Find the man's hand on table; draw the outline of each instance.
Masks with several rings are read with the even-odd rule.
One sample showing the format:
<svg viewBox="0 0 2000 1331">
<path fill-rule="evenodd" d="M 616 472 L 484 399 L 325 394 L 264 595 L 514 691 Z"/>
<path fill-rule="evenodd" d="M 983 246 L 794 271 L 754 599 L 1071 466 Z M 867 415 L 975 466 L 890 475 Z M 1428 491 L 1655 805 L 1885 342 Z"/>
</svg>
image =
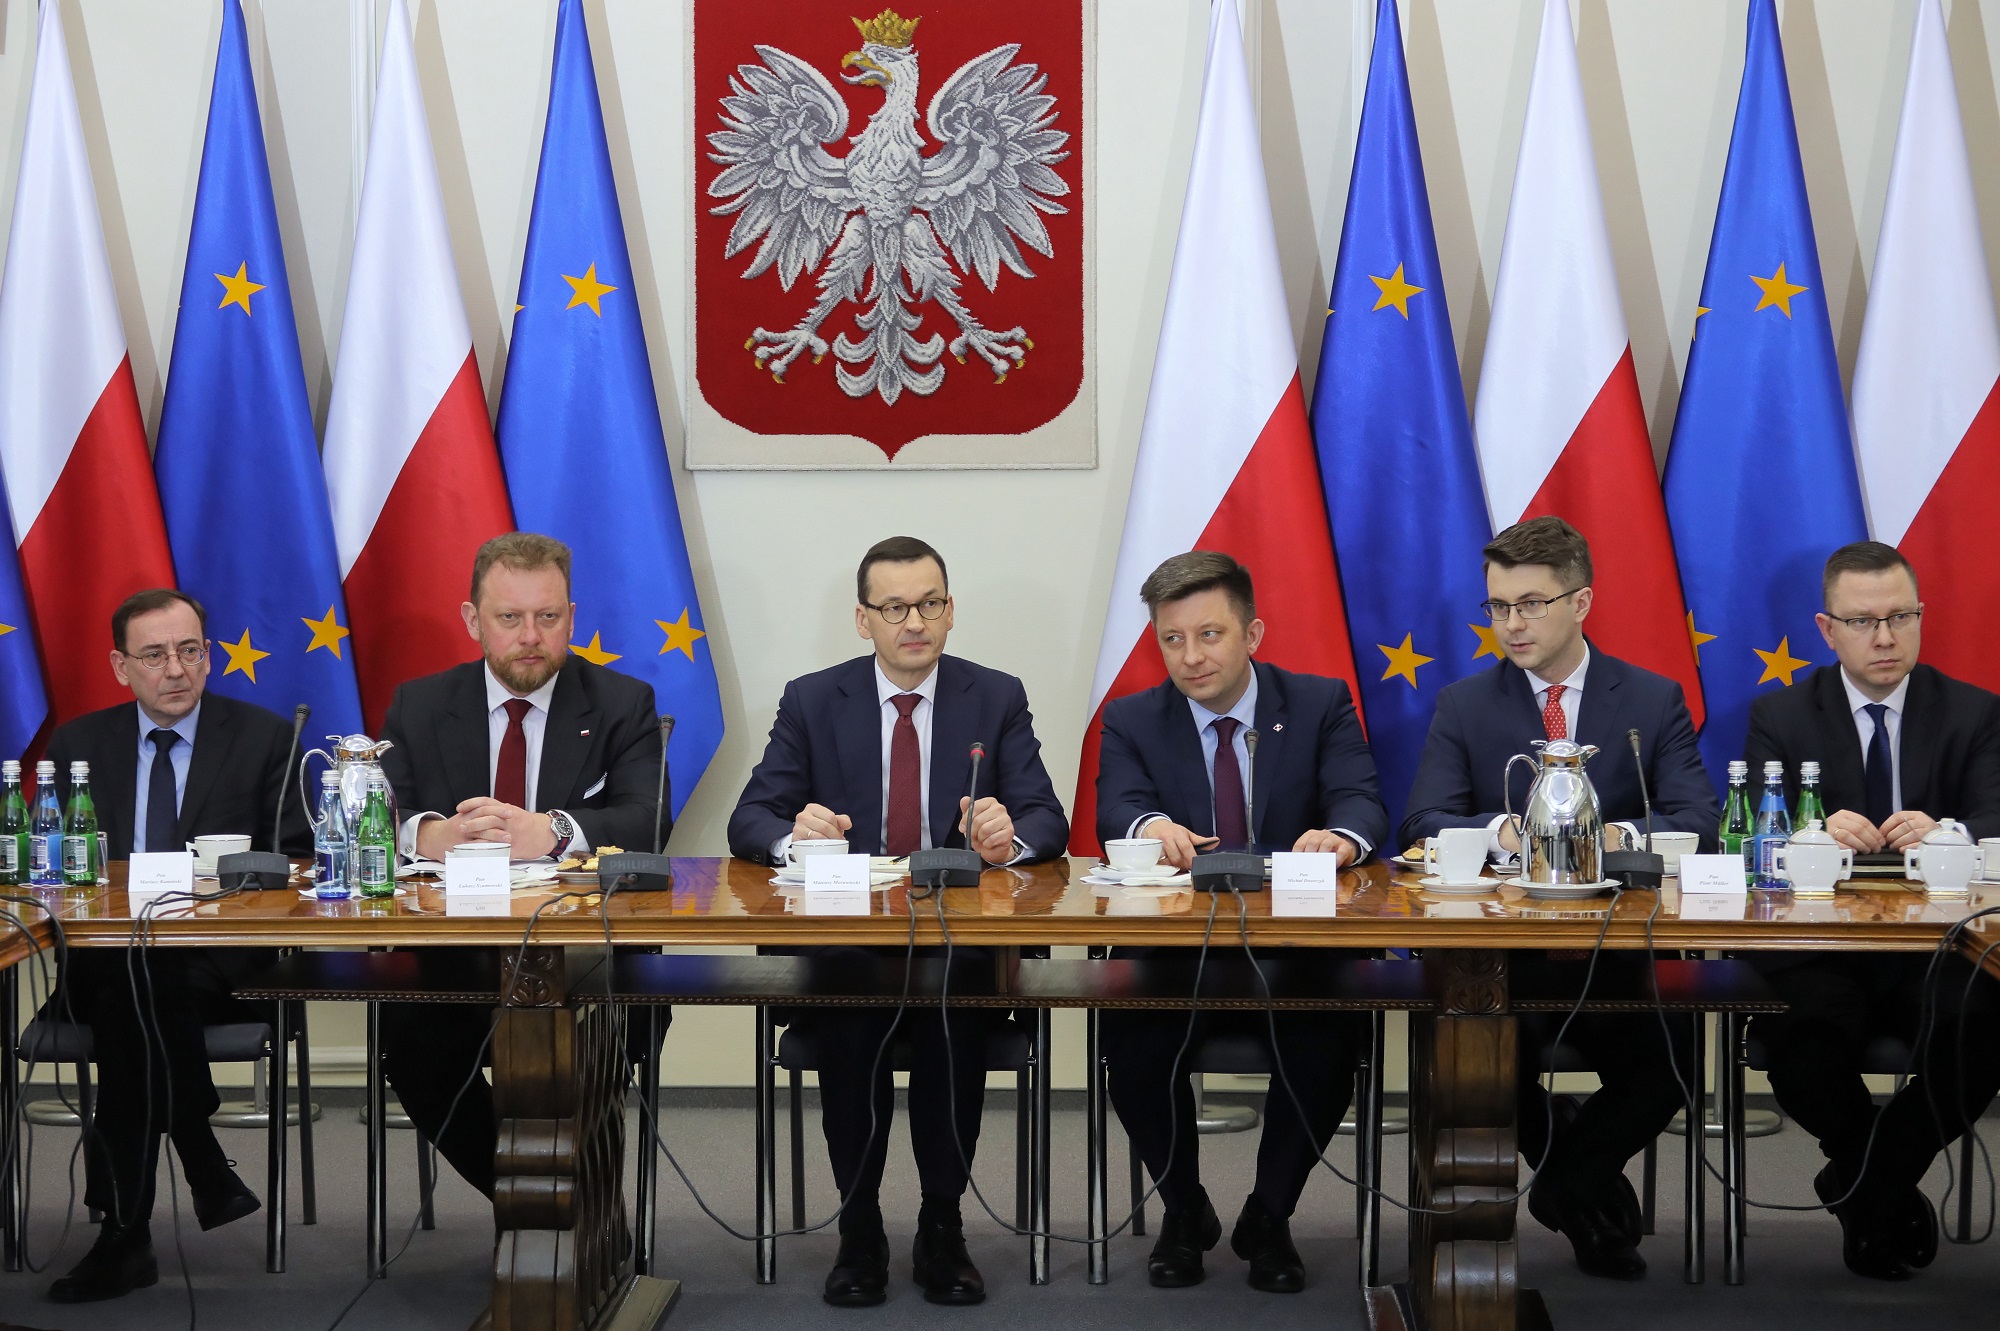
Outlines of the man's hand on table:
<svg viewBox="0 0 2000 1331">
<path fill-rule="evenodd" d="M 966 833 L 968 844 L 988 865 L 1002 865 L 1013 859 L 1015 852 L 1015 830 L 1008 810 L 994 797 L 983 797 L 975 805 L 966 797 L 961 797 L 960 830 Z"/>
<path fill-rule="evenodd" d="M 835 813 L 823 805 L 809 804 L 796 817 L 791 834 L 792 840 L 837 840 L 845 837 L 852 824 L 851 816 Z"/>
<path fill-rule="evenodd" d="M 1330 853 L 1336 855 L 1336 864 L 1341 867 L 1351 864 L 1358 858 L 1358 848 L 1345 837 L 1333 832 L 1324 830 L 1310 830 L 1303 834 L 1292 848 L 1294 852 L 1315 853 Z"/>
<path fill-rule="evenodd" d="M 510 857 L 519 861 L 544 857 L 553 851 L 557 842 L 547 814 L 531 812 L 488 797 L 477 797 L 461 802 L 451 817 L 424 820 L 419 826 L 416 839 L 418 857 L 442 862 L 451 847 L 464 842 L 491 841 L 511 843 Z"/>
<path fill-rule="evenodd" d="M 1146 824 L 1139 830 L 1139 836 L 1156 838 L 1162 841 L 1162 855 L 1164 860 L 1178 869 L 1185 870 L 1190 868 L 1194 856 L 1219 844 L 1218 838 L 1201 836 L 1163 816 Z"/>
</svg>

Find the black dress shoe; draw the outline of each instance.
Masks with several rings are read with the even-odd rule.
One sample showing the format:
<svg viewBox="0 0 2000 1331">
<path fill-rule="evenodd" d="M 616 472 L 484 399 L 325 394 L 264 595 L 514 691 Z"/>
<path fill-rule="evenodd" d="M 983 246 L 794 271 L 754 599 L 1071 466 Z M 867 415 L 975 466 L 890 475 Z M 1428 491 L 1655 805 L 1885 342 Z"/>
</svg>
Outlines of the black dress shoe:
<svg viewBox="0 0 2000 1331">
<path fill-rule="evenodd" d="M 1896 1227 L 1901 1239 L 1901 1257 L 1910 1268 L 1928 1267 L 1936 1257 L 1939 1241 L 1939 1223 L 1936 1211 L 1928 1196 L 1919 1188 L 1910 1188 L 1897 1211 L 1899 1219 Z"/>
<path fill-rule="evenodd" d="M 117 1298 L 158 1282 L 158 1268 L 147 1221 L 121 1227 L 108 1219 L 101 1224 L 99 1235 L 92 1247 L 70 1272 L 52 1283 L 48 1296 L 57 1303 L 83 1303 Z"/>
<path fill-rule="evenodd" d="M 826 1278 L 823 1290 L 823 1301 L 835 1306 L 862 1307 L 881 1304 L 886 1296 L 889 1250 L 885 1233 L 878 1227 L 842 1234 L 836 1262 Z"/>
<path fill-rule="evenodd" d="M 1843 1235 L 1843 1261 L 1851 1272 L 1867 1278 L 1892 1282 L 1909 1280 L 1913 1274 L 1903 1255 L 1903 1227 L 1892 1218 L 1885 1222 L 1881 1208 L 1860 1191 L 1849 1197 L 1852 1186 L 1851 1177 L 1835 1162 L 1830 1161 L 1813 1180 L 1814 1192 L 1840 1222 Z"/>
<path fill-rule="evenodd" d="M 1166 1210 L 1161 1221 L 1159 1236 L 1148 1260 L 1149 1282 L 1156 1287 L 1175 1288 L 1196 1285 L 1204 1279 L 1202 1253 L 1214 1247 L 1221 1239 L 1221 1222 L 1204 1191 L 1199 1207 Z"/>
<path fill-rule="evenodd" d="M 1290 1236 L 1288 1220 L 1273 1215 L 1253 1194 L 1247 1199 L 1232 1232 L 1230 1244 L 1235 1254 L 1249 1263 L 1248 1283 L 1252 1288 L 1272 1293 L 1295 1293 L 1303 1290 L 1304 1272 L 1302 1260 Z"/>
<path fill-rule="evenodd" d="M 1580 1201 L 1561 1181 L 1544 1174 L 1537 1177 L 1528 1197 L 1529 1212 L 1538 1222 L 1570 1239 L 1578 1267 L 1585 1273 L 1609 1279 L 1633 1281 L 1643 1278 L 1647 1268 L 1633 1235 L 1629 1231 L 1622 1198 L 1615 1196 L 1596 1206 Z"/>
<path fill-rule="evenodd" d="M 247 1216 L 260 1209 L 260 1200 L 230 1167 L 223 1165 L 219 1171 L 198 1179 L 189 1177 L 189 1188 L 194 1212 L 200 1228 L 209 1231 Z"/>
<path fill-rule="evenodd" d="M 985 1297 L 983 1278 L 970 1258 L 964 1239 L 961 1219 L 955 1208 L 949 1211 L 925 1207 L 920 1213 L 912 1254 L 912 1272 L 915 1283 L 922 1287 L 926 1301 L 936 1304 L 961 1306 L 981 1303 Z"/>
</svg>

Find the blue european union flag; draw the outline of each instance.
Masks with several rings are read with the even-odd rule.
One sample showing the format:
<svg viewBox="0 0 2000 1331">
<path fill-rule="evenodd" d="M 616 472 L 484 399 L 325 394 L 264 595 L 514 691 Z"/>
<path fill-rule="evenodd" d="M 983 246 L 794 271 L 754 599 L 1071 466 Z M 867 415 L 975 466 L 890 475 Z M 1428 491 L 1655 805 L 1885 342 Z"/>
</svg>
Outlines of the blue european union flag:
<svg viewBox="0 0 2000 1331">
<path fill-rule="evenodd" d="M 321 733 L 358 732 L 362 724 L 331 518 L 302 365 L 239 0 L 223 0 L 223 22 L 155 465 L 179 586 L 204 603 L 214 652 L 207 688 L 284 713 L 306 702 Z"/>
<path fill-rule="evenodd" d="M 1379 4 L 1371 63 L 1314 393 L 1312 419 L 1369 735 L 1392 828 L 1400 823 L 1440 688 L 1473 670 L 1480 656 L 1501 656 L 1488 624 L 1477 607 L 1485 598 L 1480 552 L 1491 532 L 1445 297 L 1394 0 Z"/>
<path fill-rule="evenodd" d="M 670 748 L 675 813 L 679 812 L 719 745 L 724 731 L 720 695 L 683 534 L 606 140 L 581 0 L 562 0 L 558 13 L 549 105 L 498 423 L 499 445 L 519 526 L 559 538 L 572 547 L 578 654 L 650 682 L 661 710 L 678 718 Z"/>
<path fill-rule="evenodd" d="M 1708 709 L 1700 745 L 1713 780 L 1724 785 L 1728 760 L 1742 758 L 1751 699 L 1771 686 L 1790 687 L 1799 671 L 1831 660 L 1812 618 L 1821 605 L 1820 568 L 1831 550 L 1867 535 L 1834 341 L 1830 327 L 1773 1 L 1751 0 L 1744 74 L 1688 363 L 1665 474 L 1665 495 Z"/>
<path fill-rule="evenodd" d="M 21 759 L 47 717 L 47 701 L 31 618 L 21 575 L 4 482 L 0 478 L 0 759 Z"/>
</svg>

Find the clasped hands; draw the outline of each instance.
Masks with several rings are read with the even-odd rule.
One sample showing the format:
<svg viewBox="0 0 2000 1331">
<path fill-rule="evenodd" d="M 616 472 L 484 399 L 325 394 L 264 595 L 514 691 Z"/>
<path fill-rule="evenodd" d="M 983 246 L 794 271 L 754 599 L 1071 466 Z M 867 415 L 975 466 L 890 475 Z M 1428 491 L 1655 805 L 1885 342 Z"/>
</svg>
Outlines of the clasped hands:
<svg viewBox="0 0 2000 1331">
<path fill-rule="evenodd" d="M 425 820 L 418 828 L 416 851 L 421 858 L 442 861 L 453 845 L 477 841 L 511 842 L 510 857 L 519 861 L 540 858 L 554 851 L 556 840 L 547 814 L 529 811 L 483 795 L 462 801 L 451 817 Z"/>
<path fill-rule="evenodd" d="M 1825 829 L 1839 843 L 1861 853 L 1877 853 L 1885 850 L 1899 851 L 1916 844 L 1937 827 L 1936 821 L 1920 811 L 1905 810 L 1894 813 L 1878 828 L 1866 817 L 1851 810 L 1842 809 L 1831 813 L 1824 822 Z"/>
<path fill-rule="evenodd" d="M 1178 870 L 1190 869 L 1195 854 L 1211 849 L 1220 844 L 1218 838 L 1200 835 L 1162 816 L 1140 827 L 1139 835 L 1158 838 L 1162 843 L 1162 858 Z M 1330 831 L 1314 829 L 1302 834 L 1291 849 L 1296 852 L 1334 854 L 1339 867 L 1353 863 L 1358 856 L 1358 848 L 1343 836 Z"/>
<path fill-rule="evenodd" d="M 968 844 L 989 865 L 1001 865 L 1013 860 L 1015 853 L 1015 826 L 1005 806 L 993 797 L 984 797 L 975 802 L 961 796 L 959 830 L 967 835 Z M 848 815 L 835 813 L 823 805 L 809 804 L 796 816 L 791 835 L 793 839 L 838 839 L 846 836 L 854 823 Z"/>
</svg>

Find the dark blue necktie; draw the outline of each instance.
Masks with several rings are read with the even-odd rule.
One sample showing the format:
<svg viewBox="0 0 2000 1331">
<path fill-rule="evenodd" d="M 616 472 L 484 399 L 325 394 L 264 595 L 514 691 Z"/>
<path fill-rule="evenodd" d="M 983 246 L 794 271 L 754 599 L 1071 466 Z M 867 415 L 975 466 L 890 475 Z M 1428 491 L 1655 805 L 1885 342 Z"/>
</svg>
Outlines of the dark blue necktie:
<svg viewBox="0 0 2000 1331">
<path fill-rule="evenodd" d="M 1233 740 L 1241 724 L 1236 718 L 1224 716 L 1212 723 L 1218 741 L 1214 760 L 1212 785 L 1215 808 L 1215 833 L 1220 843 L 1220 849 L 1228 851 L 1249 849 L 1245 791 L 1242 771 L 1234 749 Z"/>
<path fill-rule="evenodd" d="M 1866 817 L 1879 828 L 1895 811 L 1893 761 L 1886 724 L 1887 705 L 1880 703 L 1866 704 L 1863 710 L 1869 714 L 1874 726 L 1866 757 L 1865 769 Z"/>
<path fill-rule="evenodd" d="M 176 781 L 169 753 L 180 738 L 173 730 L 155 729 L 148 736 L 155 750 L 151 766 L 147 799 L 147 830 L 145 852 L 157 852 L 181 849 L 183 844 L 176 835 L 178 819 Z"/>
</svg>

